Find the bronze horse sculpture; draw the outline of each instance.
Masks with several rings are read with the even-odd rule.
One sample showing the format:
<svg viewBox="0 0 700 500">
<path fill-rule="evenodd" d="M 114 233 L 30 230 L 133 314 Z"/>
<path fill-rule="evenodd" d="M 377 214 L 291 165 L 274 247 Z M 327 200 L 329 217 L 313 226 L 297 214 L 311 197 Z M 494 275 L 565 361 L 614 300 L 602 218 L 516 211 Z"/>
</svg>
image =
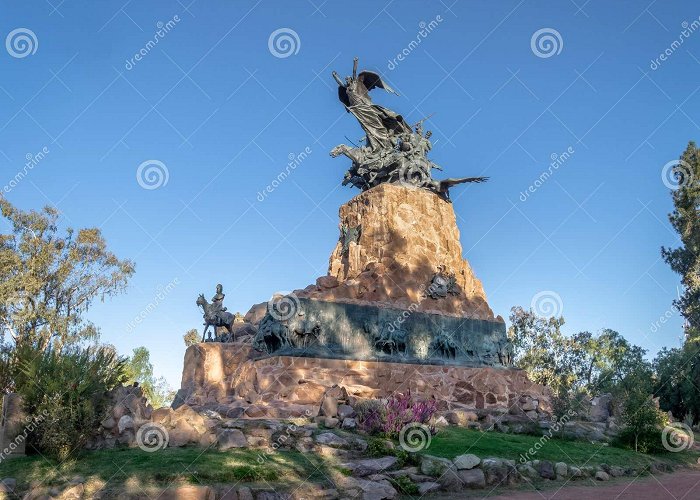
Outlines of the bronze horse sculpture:
<svg viewBox="0 0 700 500">
<path fill-rule="evenodd" d="M 204 329 L 202 339 L 204 343 L 206 335 L 210 326 L 214 326 L 214 334 L 216 339 L 223 342 L 231 342 L 235 340 L 235 336 L 233 332 L 234 314 L 226 311 L 215 310 L 214 304 L 210 304 L 206 299 L 203 294 L 200 294 L 195 303 L 202 308 L 204 313 Z M 217 327 L 223 327 L 227 329 L 227 333 L 223 335 L 219 338 L 217 331 Z M 213 340 L 210 333 L 209 335 L 209 341 Z"/>
</svg>

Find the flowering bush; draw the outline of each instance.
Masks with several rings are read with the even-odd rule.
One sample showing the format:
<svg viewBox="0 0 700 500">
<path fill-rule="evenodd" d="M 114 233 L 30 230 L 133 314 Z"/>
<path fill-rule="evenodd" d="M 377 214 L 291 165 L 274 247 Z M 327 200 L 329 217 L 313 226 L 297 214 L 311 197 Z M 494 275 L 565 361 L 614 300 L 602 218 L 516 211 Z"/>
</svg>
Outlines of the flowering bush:
<svg viewBox="0 0 700 500">
<path fill-rule="evenodd" d="M 426 400 L 414 400 L 410 390 L 403 394 L 399 393 L 390 397 L 386 401 L 376 400 L 365 400 L 356 404 L 355 409 L 361 429 L 371 434 L 382 432 L 391 437 L 396 437 L 405 426 L 410 423 L 427 424 L 437 410 L 437 401 L 433 398 Z"/>
</svg>

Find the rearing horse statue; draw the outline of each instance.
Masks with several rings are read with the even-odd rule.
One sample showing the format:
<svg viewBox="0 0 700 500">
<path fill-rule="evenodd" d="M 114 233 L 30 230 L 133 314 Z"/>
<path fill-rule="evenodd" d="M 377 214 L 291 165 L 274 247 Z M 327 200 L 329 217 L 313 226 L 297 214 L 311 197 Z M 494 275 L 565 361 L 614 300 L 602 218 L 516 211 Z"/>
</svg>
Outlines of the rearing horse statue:
<svg viewBox="0 0 700 500">
<path fill-rule="evenodd" d="M 210 326 L 214 327 L 215 338 L 219 338 L 216 331 L 217 327 L 225 327 L 229 333 L 224 335 L 229 338 L 219 340 L 224 341 L 234 341 L 235 337 L 233 332 L 234 314 L 226 311 L 215 311 L 214 304 L 210 304 L 201 293 L 195 303 L 202 308 L 204 313 L 204 329 L 202 338 L 202 342 L 205 342 L 205 337 Z M 211 342 L 211 333 L 208 338 Z"/>
</svg>

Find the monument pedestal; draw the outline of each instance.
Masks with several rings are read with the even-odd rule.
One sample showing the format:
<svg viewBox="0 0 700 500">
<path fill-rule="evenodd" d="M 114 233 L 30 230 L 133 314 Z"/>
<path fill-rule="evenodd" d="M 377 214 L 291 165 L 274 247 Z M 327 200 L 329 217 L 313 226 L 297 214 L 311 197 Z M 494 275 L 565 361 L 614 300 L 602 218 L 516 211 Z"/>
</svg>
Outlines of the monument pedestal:
<svg viewBox="0 0 700 500">
<path fill-rule="evenodd" d="M 465 410 L 477 412 L 507 413 L 518 406 L 518 400 L 523 397 L 538 401 L 537 409 L 545 412 L 549 410 L 549 397 L 545 388 L 528 380 L 523 370 L 511 368 L 445 366 L 418 364 L 277 356 L 255 360 L 249 338 L 233 343 L 207 343 L 189 347 L 186 353 L 181 388 L 177 400 L 195 407 L 208 407 L 227 415 L 283 418 L 316 415 L 324 393 L 335 385 L 344 387 L 351 398 L 382 398 L 409 390 L 420 399 L 437 398 L 439 410 Z"/>
</svg>

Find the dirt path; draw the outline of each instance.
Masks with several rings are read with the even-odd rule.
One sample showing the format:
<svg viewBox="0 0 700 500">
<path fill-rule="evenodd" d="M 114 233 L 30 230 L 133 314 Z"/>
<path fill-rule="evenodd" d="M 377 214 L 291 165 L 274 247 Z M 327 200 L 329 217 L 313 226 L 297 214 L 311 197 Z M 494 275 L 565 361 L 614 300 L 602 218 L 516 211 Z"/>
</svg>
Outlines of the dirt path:
<svg viewBox="0 0 700 500">
<path fill-rule="evenodd" d="M 635 480 L 627 481 L 621 480 L 613 482 L 595 482 L 591 480 L 585 483 L 568 483 L 563 487 L 553 488 L 540 491 L 522 491 L 502 492 L 497 496 L 488 498 L 494 500 L 583 500 L 591 499 L 600 500 L 614 499 L 619 500 L 663 500 L 667 499 L 682 500 L 696 500 L 700 498 L 700 471 L 684 471 L 671 474 L 659 474 L 655 476 L 644 476 Z"/>
</svg>

